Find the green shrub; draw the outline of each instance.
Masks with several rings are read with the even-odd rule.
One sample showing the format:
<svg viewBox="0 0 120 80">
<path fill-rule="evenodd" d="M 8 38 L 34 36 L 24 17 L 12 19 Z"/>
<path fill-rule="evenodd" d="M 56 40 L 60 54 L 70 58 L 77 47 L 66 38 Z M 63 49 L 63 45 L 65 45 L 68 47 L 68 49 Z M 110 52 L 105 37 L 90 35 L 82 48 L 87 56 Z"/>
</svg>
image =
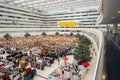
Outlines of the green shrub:
<svg viewBox="0 0 120 80">
<path fill-rule="evenodd" d="M 7 40 L 12 39 L 11 35 L 7 33 L 7 35 L 6 33 L 3 37 Z"/>
<path fill-rule="evenodd" d="M 30 35 L 27 31 L 26 34 L 23 36 L 27 37 L 31 36 L 31 33 Z"/>
<path fill-rule="evenodd" d="M 56 32 L 55 35 L 60 35 L 59 32 Z"/>
<path fill-rule="evenodd" d="M 73 56 L 74 56 L 74 57 L 78 62 L 79 63 L 86 61 L 90 61 L 91 60 L 90 53 L 91 55 L 90 51 L 89 46 L 91 43 L 91 42 L 88 38 L 83 35 L 77 35 L 78 39 L 79 39 L 79 43 L 77 47 L 75 47 L 75 52 Z"/>
<path fill-rule="evenodd" d="M 71 36 L 75 35 L 71 32 L 70 35 Z"/>
<path fill-rule="evenodd" d="M 44 31 L 41 35 L 46 36 L 47 35 Z"/>
</svg>

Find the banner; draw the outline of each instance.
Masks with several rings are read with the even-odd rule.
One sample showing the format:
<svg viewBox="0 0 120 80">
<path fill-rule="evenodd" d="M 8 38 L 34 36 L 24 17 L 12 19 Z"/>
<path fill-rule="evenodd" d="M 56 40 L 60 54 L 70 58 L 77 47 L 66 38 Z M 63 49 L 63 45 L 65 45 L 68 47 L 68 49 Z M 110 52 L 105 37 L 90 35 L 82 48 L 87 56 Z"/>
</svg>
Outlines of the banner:
<svg viewBox="0 0 120 80">
<path fill-rule="evenodd" d="M 59 27 L 76 27 L 77 23 L 74 21 L 67 21 L 69 22 L 65 21 L 61 21 L 60 23 L 59 21 Z"/>
</svg>

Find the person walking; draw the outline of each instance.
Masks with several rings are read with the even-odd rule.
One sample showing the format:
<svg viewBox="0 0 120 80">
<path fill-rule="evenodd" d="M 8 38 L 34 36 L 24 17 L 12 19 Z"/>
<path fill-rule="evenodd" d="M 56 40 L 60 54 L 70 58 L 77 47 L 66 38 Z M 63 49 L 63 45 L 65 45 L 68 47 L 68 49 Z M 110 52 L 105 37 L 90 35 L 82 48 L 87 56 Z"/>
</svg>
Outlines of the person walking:
<svg viewBox="0 0 120 80">
<path fill-rule="evenodd" d="M 64 69 L 62 69 L 62 78 L 64 78 Z"/>
<path fill-rule="evenodd" d="M 60 58 L 58 56 L 58 66 L 60 63 Z"/>
</svg>

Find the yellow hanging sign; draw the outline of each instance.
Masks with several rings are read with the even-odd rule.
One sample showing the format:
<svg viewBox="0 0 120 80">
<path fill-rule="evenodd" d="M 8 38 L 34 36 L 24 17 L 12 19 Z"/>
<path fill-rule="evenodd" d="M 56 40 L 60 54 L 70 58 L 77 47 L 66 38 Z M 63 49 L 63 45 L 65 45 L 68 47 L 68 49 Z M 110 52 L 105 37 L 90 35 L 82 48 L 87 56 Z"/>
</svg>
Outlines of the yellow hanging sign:
<svg viewBox="0 0 120 80">
<path fill-rule="evenodd" d="M 59 21 L 59 26 L 62 27 L 76 27 L 77 23 L 74 21 L 64 22 L 66 21 L 61 21 L 60 23 Z"/>
</svg>

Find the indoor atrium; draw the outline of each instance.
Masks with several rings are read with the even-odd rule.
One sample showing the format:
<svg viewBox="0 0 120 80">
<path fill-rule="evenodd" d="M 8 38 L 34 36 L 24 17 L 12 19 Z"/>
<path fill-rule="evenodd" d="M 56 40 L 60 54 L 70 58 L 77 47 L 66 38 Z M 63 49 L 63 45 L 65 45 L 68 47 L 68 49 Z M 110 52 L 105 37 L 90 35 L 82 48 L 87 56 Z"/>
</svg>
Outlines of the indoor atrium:
<svg viewBox="0 0 120 80">
<path fill-rule="evenodd" d="M 120 80 L 120 37 L 120 4 L 119 6 L 120 0 L 0 0 L 0 80 Z"/>
</svg>

